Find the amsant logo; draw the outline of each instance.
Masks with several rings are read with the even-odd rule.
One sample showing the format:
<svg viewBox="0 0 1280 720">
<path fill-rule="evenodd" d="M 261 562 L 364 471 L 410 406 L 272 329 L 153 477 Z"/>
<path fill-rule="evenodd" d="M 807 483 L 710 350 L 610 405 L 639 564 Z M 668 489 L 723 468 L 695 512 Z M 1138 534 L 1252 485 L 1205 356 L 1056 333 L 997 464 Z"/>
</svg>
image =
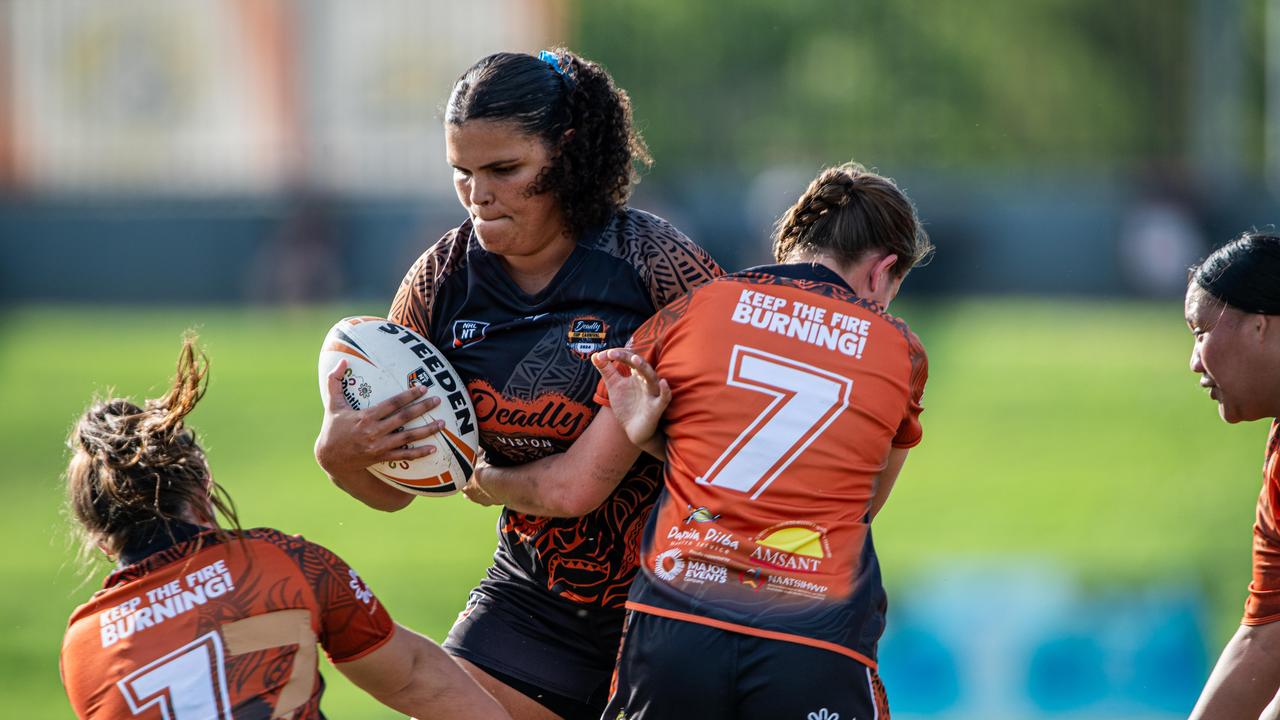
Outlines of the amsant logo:
<svg viewBox="0 0 1280 720">
<path fill-rule="evenodd" d="M 775 525 L 759 533 L 755 539 L 757 546 L 749 555 L 753 562 L 771 568 L 804 573 L 815 573 L 820 571 L 821 562 L 830 556 L 825 529 L 815 524 L 802 521 L 791 521 Z"/>
</svg>

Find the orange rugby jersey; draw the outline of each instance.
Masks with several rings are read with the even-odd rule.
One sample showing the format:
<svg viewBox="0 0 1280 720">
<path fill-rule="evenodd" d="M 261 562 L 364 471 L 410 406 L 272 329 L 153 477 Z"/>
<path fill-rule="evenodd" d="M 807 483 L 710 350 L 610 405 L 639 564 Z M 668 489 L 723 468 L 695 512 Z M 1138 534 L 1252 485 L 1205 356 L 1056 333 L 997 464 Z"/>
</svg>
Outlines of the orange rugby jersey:
<svg viewBox="0 0 1280 720">
<path fill-rule="evenodd" d="M 1267 444 L 1263 471 L 1264 481 L 1258 502 L 1253 543 L 1253 577 L 1242 623 L 1246 625 L 1263 625 L 1280 620 L 1280 517 L 1276 517 L 1280 509 L 1280 425 L 1278 420 L 1273 422 Z"/>
<path fill-rule="evenodd" d="M 132 718 L 182 720 L 189 718 L 321 718 L 319 703 L 324 685 L 317 669 L 317 642 L 334 662 L 353 661 L 381 646 L 395 633 L 388 613 L 351 568 L 322 546 L 269 529 L 252 529 L 223 542 L 215 533 L 188 526 L 175 543 L 111 574 L 100 591 L 71 615 L 60 659 L 62 678 L 73 709 L 80 718 Z"/>
<path fill-rule="evenodd" d="M 673 399 L 662 420 L 667 437 L 665 488 L 644 535 L 641 569 L 626 605 L 629 609 L 829 649 L 874 666 L 876 645 L 883 629 L 886 602 L 870 531 L 868 511 L 876 479 L 893 447 L 912 447 L 921 440 L 920 403 L 927 374 L 927 358 L 917 337 L 903 323 L 857 297 L 839 275 L 820 265 L 794 264 L 758 268 L 718 279 L 667 307 L 637 331 L 631 343 L 671 385 Z M 608 401 L 601 382 L 598 400 Z"/>
</svg>

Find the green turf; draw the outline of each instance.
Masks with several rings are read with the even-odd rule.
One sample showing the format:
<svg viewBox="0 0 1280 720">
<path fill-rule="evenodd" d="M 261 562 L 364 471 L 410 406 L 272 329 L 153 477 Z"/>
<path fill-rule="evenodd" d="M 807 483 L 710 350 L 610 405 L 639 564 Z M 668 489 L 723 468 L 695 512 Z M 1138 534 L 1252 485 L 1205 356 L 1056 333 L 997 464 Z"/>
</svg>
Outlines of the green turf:
<svg viewBox="0 0 1280 720">
<path fill-rule="evenodd" d="M 1186 366 L 1190 343 L 1178 303 L 1056 303 L 1004 299 L 897 307 L 922 337 L 932 358 L 923 444 L 913 452 L 891 502 L 877 523 L 877 544 L 890 588 L 924 586 L 939 565 L 972 556 L 1052 563 L 1090 583 L 1191 582 L 1211 598 L 1213 643 L 1221 643 L 1238 618 L 1249 571 L 1250 528 L 1266 428 L 1263 423 L 1234 427 L 1222 424 Z M 469 505 L 462 497 L 420 502 L 392 516 L 368 510 L 332 487 L 310 457 L 320 413 L 315 366 L 318 345 L 333 319 L 352 312 L 380 312 L 373 306 L 305 310 L 23 308 L 0 314 L 0 377 L 7 406 L 0 423 L 6 470 L 0 488 L 2 568 L 11 585 L 0 597 L 6 640 L 0 644 L 0 695 L 30 718 L 69 716 L 57 675 L 57 650 L 67 614 L 95 588 L 105 568 L 97 565 L 86 585 L 70 554 L 60 504 L 64 437 L 71 421 L 95 393 L 156 394 L 166 387 L 183 329 L 197 327 L 212 361 L 211 391 L 191 419 L 202 435 L 215 475 L 233 493 L 246 526 L 269 525 L 301 533 L 334 549 L 360 570 L 399 621 L 441 638 L 494 550 L 494 511 Z M 393 717 L 327 667 L 326 710 L 333 718 Z"/>
</svg>

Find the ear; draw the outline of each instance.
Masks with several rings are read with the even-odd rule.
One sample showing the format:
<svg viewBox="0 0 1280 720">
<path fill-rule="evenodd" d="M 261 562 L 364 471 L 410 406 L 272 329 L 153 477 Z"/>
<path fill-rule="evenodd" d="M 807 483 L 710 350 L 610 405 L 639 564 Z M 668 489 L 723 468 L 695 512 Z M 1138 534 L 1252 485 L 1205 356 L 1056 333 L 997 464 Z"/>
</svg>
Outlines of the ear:
<svg viewBox="0 0 1280 720">
<path fill-rule="evenodd" d="M 182 513 L 181 519 L 196 525 L 205 526 L 216 526 L 216 512 L 212 501 L 213 481 L 210 476 L 209 482 L 207 499 L 200 506 L 188 506 L 186 510 Z"/>
<path fill-rule="evenodd" d="M 116 554 L 105 541 L 101 539 L 98 539 L 94 541 L 96 546 L 110 561 L 116 561 Z"/>
<path fill-rule="evenodd" d="M 891 252 L 876 262 L 870 270 L 870 287 L 872 294 L 876 294 L 880 292 L 892 282 L 891 270 L 896 264 L 899 257 Z"/>
</svg>

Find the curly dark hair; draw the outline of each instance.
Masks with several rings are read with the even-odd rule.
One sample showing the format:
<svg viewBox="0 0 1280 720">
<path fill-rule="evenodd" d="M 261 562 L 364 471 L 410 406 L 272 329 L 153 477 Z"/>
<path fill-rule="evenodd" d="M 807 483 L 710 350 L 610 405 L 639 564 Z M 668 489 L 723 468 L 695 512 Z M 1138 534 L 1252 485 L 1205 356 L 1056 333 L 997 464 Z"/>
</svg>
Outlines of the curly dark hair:
<svg viewBox="0 0 1280 720">
<path fill-rule="evenodd" d="M 527 191 L 531 194 L 552 192 L 560 205 L 567 229 L 577 239 L 590 229 L 605 224 L 627 202 L 634 184 L 639 180 L 636 164 L 648 167 L 653 163 L 645 143 L 633 126 L 630 100 L 626 92 L 617 86 L 604 68 L 561 47 L 545 52 L 546 60 L 522 53 L 498 53 L 485 57 L 468 69 L 456 82 L 446 107 L 445 122 L 458 125 L 473 119 L 510 121 L 526 133 L 538 136 L 552 152 L 552 165 L 544 169 Z"/>
</svg>

